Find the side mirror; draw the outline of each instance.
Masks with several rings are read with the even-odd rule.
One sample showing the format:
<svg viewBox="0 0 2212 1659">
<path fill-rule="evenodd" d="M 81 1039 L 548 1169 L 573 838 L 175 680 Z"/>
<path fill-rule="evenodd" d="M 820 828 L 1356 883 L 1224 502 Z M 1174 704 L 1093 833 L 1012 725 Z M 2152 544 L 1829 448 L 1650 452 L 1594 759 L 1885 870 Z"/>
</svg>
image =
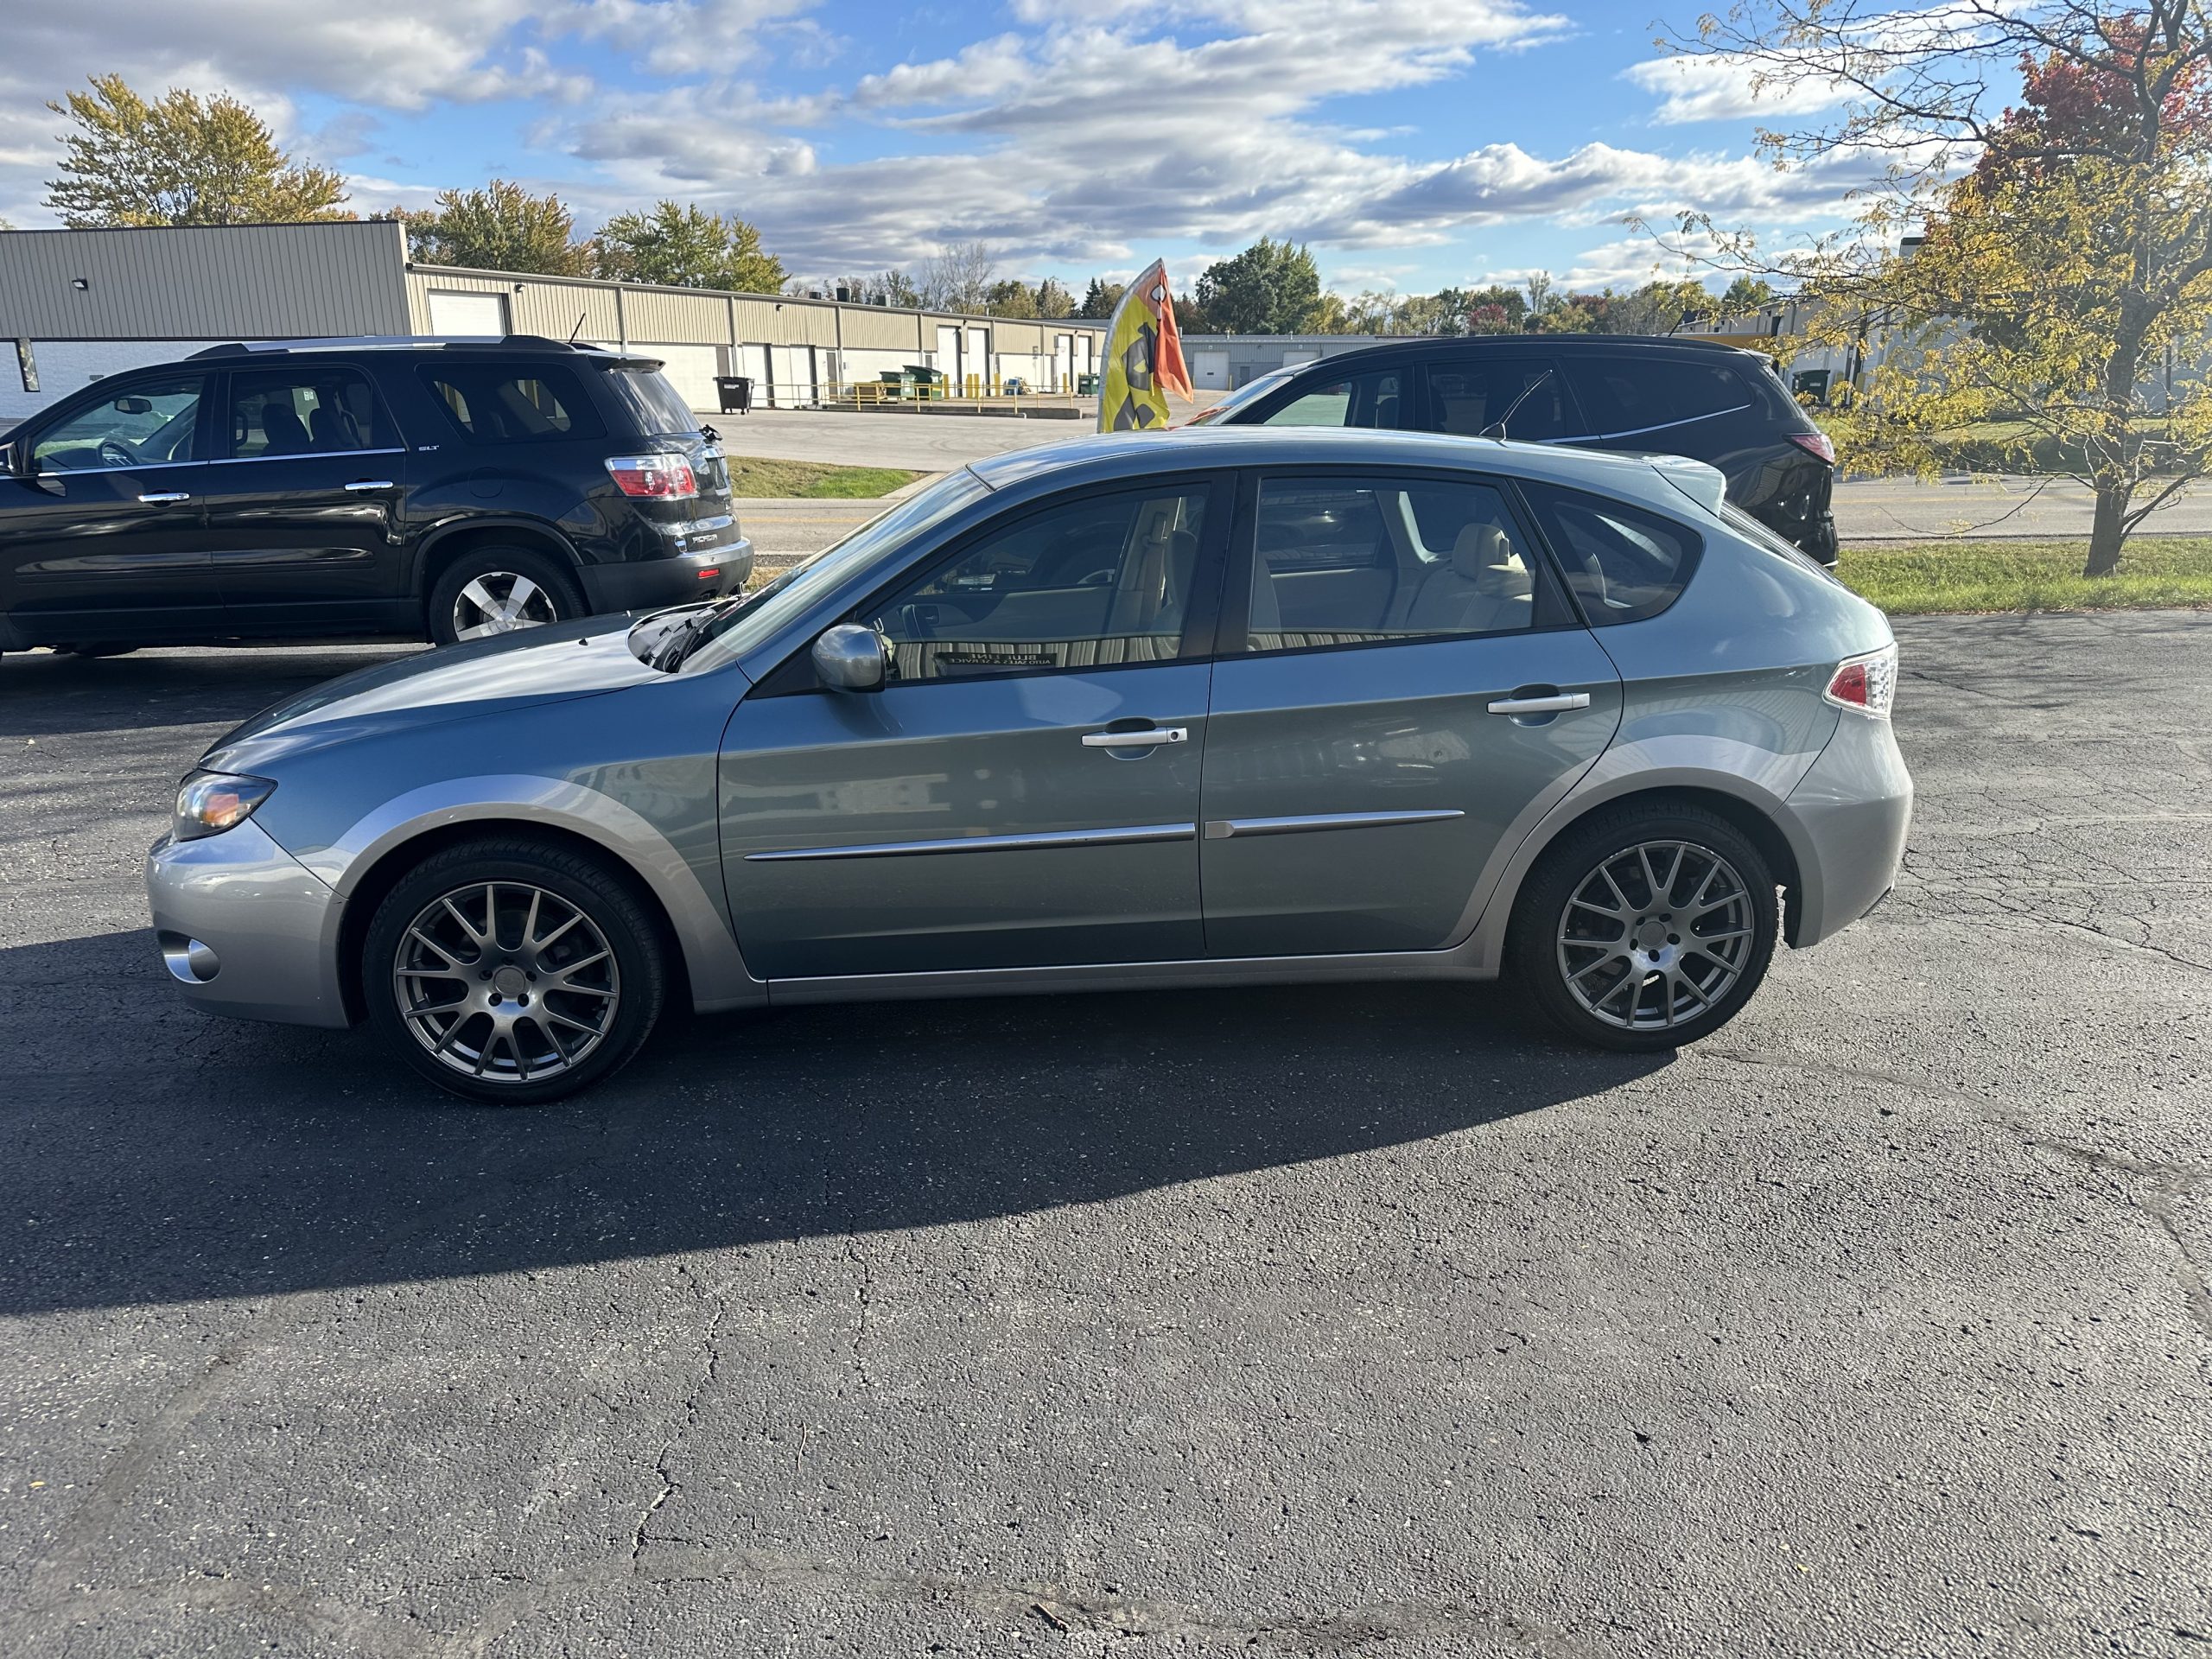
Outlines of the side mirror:
<svg viewBox="0 0 2212 1659">
<path fill-rule="evenodd" d="M 20 478 L 25 475 L 25 451 L 17 444 L 13 442 L 0 443 L 0 476 Z"/>
<path fill-rule="evenodd" d="M 817 639 L 811 650 L 811 660 L 821 683 L 835 690 L 849 692 L 880 691 L 886 680 L 886 642 L 875 630 L 855 624 L 834 626 Z"/>
</svg>

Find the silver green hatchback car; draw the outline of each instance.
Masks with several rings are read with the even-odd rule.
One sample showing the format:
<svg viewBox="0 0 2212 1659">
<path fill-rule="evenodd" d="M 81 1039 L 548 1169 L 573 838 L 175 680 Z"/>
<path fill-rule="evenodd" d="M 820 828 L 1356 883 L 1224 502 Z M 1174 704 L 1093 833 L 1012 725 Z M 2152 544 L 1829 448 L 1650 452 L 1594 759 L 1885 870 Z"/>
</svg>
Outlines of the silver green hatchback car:
<svg viewBox="0 0 2212 1659">
<path fill-rule="evenodd" d="M 154 923 L 171 975 L 209 1011 L 340 1027 L 363 1020 L 427 1079 L 481 1101 L 541 1102 L 588 1085 L 632 1058 L 671 996 L 707 1012 L 831 1000 L 1385 977 L 1513 978 L 1566 1033 L 1619 1049 L 1675 1046 L 1713 1032 L 1753 995 L 1777 939 L 1809 947 L 1864 914 L 1892 887 L 1912 798 L 1889 720 L 1896 648 L 1883 615 L 1724 500 L 1721 475 L 1701 464 L 1421 435 L 1255 428 L 1082 439 L 952 472 L 758 593 L 647 615 L 603 617 L 459 645 L 338 680 L 250 721 L 202 756 L 147 868 Z"/>
</svg>

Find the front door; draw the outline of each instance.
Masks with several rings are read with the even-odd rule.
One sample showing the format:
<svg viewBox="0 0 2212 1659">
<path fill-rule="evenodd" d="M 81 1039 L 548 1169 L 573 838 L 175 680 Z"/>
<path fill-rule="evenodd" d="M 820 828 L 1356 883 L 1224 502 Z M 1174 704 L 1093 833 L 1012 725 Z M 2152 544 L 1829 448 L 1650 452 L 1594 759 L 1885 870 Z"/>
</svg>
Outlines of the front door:
<svg viewBox="0 0 2212 1659">
<path fill-rule="evenodd" d="M 118 381 L 98 402 L 20 432 L 34 476 L 0 479 L 0 598 L 17 628 L 32 642 L 57 644 L 199 636 L 220 631 L 223 610 L 210 566 L 202 508 L 204 372 L 175 371 Z"/>
<path fill-rule="evenodd" d="M 202 473 L 202 498 L 214 571 L 232 629 L 245 634 L 408 628 L 419 621 L 409 594 L 400 514 L 407 457 L 403 442 L 363 372 L 338 363 L 305 363 L 289 367 L 233 372 L 227 377 L 226 448 Z"/>
<path fill-rule="evenodd" d="M 1076 494 L 985 527 L 854 613 L 885 639 L 892 664 L 882 691 L 844 694 L 804 683 L 779 696 L 773 679 L 738 707 L 723 743 L 720 804 L 726 880 L 741 947 L 755 973 L 777 979 L 1201 957 L 1197 823 L 1211 666 L 1206 661 L 1227 513 L 1224 491 L 1204 478 Z"/>
<path fill-rule="evenodd" d="M 1535 801 L 1560 795 L 1605 750 L 1620 719 L 1619 677 L 1592 634 L 1579 626 L 1502 490 L 1460 477 L 1354 474 L 1321 477 L 1267 476 L 1249 486 L 1253 540 L 1233 558 L 1204 755 L 1201 870 L 1209 954 L 1226 957 L 1440 950 L 1470 931 L 1507 830 Z"/>
</svg>

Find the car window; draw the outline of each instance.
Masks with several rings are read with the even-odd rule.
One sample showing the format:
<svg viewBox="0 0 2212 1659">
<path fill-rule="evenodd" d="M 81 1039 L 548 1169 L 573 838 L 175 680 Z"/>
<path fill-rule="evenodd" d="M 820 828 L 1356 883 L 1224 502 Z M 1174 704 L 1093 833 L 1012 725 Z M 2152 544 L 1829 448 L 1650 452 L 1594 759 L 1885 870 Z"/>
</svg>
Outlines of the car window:
<svg viewBox="0 0 2212 1659">
<path fill-rule="evenodd" d="M 191 461 L 204 379 L 196 374 L 135 382 L 109 399 L 67 417 L 36 437 L 32 453 L 36 471 L 54 472 L 166 465 Z"/>
<path fill-rule="evenodd" d="M 230 454 L 238 459 L 340 452 L 397 447 L 397 435 L 386 429 L 370 383 L 360 371 L 345 367 L 303 365 L 285 370 L 233 374 L 230 391 Z"/>
<path fill-rule="evenodd" d="M 1505 435 L 1515 440 L 1545 442 L 1577 435 L 1564 382 L 1548 360 L 1527 359 L 1478 359 L 1432 363 L 1427 374 L 1427 410 L 1423 429 L 1465 436 L 1480 436 L 1502 420 L 1507 423 Z"/>
<path fill-rule="evenodd" d="M 424 367 L 420 373 L 452 423 L 466 436 L 485 442 L 548 442 L 604 435 L 603 428 L 566 372 L 549 365 L 519 368 L 490 364 L 455 363 Z"/>
<path fill-rule="evenodd" d="M 1756 395 L 1728 364 L 1698 362 L 1678 352 L 1654 353 L 1643 356 L 1595 359 L 1573 365 L 1579 389 L 1599 435 L 1628 435 L 1756 406 Z"/>
<path fill-rule="evenodd" d="M 659 369 L 617 369 L 605 371 L 603 382 L 637 432 L 649 435 L 689 435 L 698 431 L 701 422 Z"/>
<path fill-rule="evenodd" d="M 1194 486 L 1086 495 L 986 535 L 980 543 L 855 619 L 873 625 L 893 645 L 892 682 L 908 683 L 1025 671 L 1088 668 L 1174 659 L 1181 652 L 1202 542 L 1208 491 Z"/>
<path fill-rule="evenodd" d="M 1308 386 L 1280 409 L 1265 416 L 1262 423 L 1272 426 L 1395 428 L 1401 424 L 1401 394 L 1404 378 L 1403 371 L 1389 369 Z"/>
<path fill-rule="evenodd" d="M 1692 575 L 1701 543 L 1687 525 L 1602 497 L 1531 483 L 1524 488 L 1587 621 L 1592 626 L 1623 623 L 1655 616 L 1673 603 Z"/>
<path fill-rule="evenodd" d="M 1253 379 L 1192 417 L 1183 424 L 1196 425 L 1220 423 L 1243 407 L 1269 397 L 1297 372 L 1297 366 L 1274 370 Z"/>
<path fill-rule="evenodd" d="M 1516 631 L 1534 626 L 1534 565 L 1504 499 L 1494 487 L 1481 484 L 1267 480 L 1260 489 L 1245 649 L 1257 652 Z"/>
</svg>

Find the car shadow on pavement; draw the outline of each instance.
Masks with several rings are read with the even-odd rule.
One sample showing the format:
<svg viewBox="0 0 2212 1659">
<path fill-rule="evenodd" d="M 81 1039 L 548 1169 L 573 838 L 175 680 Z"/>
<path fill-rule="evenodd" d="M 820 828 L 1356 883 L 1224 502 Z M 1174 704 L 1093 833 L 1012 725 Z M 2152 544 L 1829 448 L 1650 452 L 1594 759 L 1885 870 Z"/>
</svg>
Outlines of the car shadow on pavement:
<svg viewBox="0 0 2212 1659">
<path fill-rule="evenodd" d="M 241 721 L 278 702 L 334 677 L 398 659 L 423 648 L 398 643 L 302 647 L 172 649 L 93 659 L 49 653 L 10 654 L 0 664 L 0 734 L 34 738 Z"/>
<path fill-rule="evenodd" d="M 523 1270 L 1031 1212 L 1466 1132 L 1647 1076 L 1672 1057 L 1611 1055 L 1553 1042 L 1518 998 L 1499 988 L 1409 983 L 892 1003 L 668 1020 L 639 1063 L 582 1097 L 535 1109 L 469 1106 L 439 1095 L 355 1033 L 211 1020 L 176 1000 L 144 932 L 118 932 L 0 951 L 0 1075 L 7 1077 L 0 1210 L 7 1255 L 0 1313 L 154 1304 Z"/>
</svg>

